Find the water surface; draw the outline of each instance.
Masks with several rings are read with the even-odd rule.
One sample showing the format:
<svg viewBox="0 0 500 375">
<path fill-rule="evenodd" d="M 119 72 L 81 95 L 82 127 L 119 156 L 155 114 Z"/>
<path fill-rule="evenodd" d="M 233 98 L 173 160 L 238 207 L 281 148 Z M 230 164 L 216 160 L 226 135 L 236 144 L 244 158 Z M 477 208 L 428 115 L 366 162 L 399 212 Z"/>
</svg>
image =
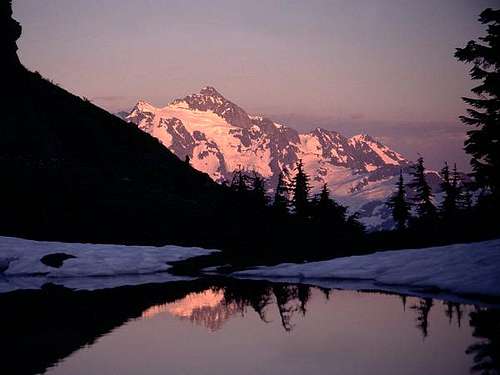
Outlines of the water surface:
<svg viewBox="0 0 500 375">
<path fill-rule="evenodd" d="M 94 301 L 92 292 L 74 298 L 74 301 L 85 300 L 85 308 L 74 302 L 70 305 L 76 318 L 59 328 L 63 331 L 78 324 L 98 328 L 87 336 L 81 332 L 81 340 L 73 340 L 77 334 L 61 335 L 61 340 L 68 340 L 71 350 L 42 364 L 40 373 L 52 374 L 234 374 L 469 374 L 473 368 L 486 370 L 497 365 L 498 324 L 500 315 L 498 311 L 467 305 L 452 304 L 437 300 L 373 293 L 320 289 L 307 286 L 248 281 L 226 283 L 194 281 L 152 290 L 125 289 L 119 298 L 111 292 Z M 81 312 L 82 308 L 95 315 L 90 319 Z M 118 311 L 112 313 L 100 311 L 100 307 Z M 48 340 L 57 339 L 57 328 Z M 67 298 L 58 296 L 59 302 Z M 33 369 L 23 373 L 36 373 Z"/>
</svg>

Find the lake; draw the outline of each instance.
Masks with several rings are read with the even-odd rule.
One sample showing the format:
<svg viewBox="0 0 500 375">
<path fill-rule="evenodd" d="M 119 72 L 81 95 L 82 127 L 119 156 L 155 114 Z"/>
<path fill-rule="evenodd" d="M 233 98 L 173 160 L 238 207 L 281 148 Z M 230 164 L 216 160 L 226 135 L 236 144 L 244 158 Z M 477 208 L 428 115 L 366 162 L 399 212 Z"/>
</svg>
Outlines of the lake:
<svg viewBox="0 0 500 375">
<path fill-rule="evenodd" d="M 9 343 L 4 362 L 9 374 L 30 374 L 43 373 L 55 375 L 70 374 L 278 374 L 469 374 L 474 367 L 486 374 L 489 369 L 498 369 L 499 310 L 427 299 L 377 293 L 325 289 L 293 284 L 215 279 L 121 288 L 91 292 L 74 292 L 64 288 L 49 285 L 41 291 L 15 292 L 0 296 L 2 310 L 0 314 L 4 343 Z"/>
</svg>

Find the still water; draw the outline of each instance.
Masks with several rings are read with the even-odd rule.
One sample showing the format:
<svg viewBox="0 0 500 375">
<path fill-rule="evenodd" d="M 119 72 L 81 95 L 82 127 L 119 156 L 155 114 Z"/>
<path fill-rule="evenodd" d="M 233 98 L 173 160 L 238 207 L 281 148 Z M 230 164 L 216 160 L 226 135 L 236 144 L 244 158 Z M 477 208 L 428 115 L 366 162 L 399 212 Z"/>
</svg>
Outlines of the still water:
<svg viewBox="0 0 500 375">
<path fill-rule="evenodd" d="M 35 359 L 41 366 L 25 369 L 24 373 L 44 373 L 53 375 L 104 374 L 363 374 L 470 374 L 472 369 L 487 371 L 498 365 L 498 311 L 467 305 L 452 304 L 437 300 L 373 293 L 321 289 L 299 285 L 265 283 L 261 282 L 211 283 L 197 281 L 164 287 L 159 290 L 129 289 L 122 290 L 119 297 L 110 292 L 97 298 L 92 292 L 74 296 L 68 292 L 56 293 L 57 298 L 49 297 L 64 310 L 63 316 L 75 314 L 73 324 L 70 317 L 65 323 L 49 322 L 56 328 L 48 337 L 47 346 L 53 340 L 67 340 L 68 350 L 55 354 L 47 350 L 49 358 Z M 79 323 L 88 328 L 75 332 Z"/>
</svg>

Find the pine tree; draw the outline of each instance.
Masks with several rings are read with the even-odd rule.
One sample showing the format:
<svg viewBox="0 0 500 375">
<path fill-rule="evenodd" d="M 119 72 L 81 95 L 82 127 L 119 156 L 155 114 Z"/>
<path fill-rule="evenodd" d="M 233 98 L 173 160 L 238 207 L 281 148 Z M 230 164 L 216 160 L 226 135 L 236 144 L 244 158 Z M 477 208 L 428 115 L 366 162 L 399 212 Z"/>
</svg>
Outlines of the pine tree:
<svg viewBox="0 0 500 375">
<path fill-rule="evenodd" d="M 273 211 L 280 216 L 285 216 L 289 213 L 288 208 L 288 188 L 285 182 L 283 173 L 279 173 L 278 181 L 275 192 L 273 204 Z"/>
<path fill-rule="evenodd" d="M 326 183 L 325 183 L 322 188 L 317 200 L 316 205 L 317 216 L 320 218 L 324 218 L 328 217 L 332 204 L 332 202 L 330 198 L 330 194 Z"/>
<path fill-rule="evenodd" d="M 454 194 L 454 204 L 455 210 L 459 209 L 460 207 L 460 202 L 461 202 L 463 198 L 463 194 L 461 184 L 461 178 L 459 173 L 457 169 L 456 163 L 454 163 L 454 166 L 451 177 L 451 184 L 452 190 Z"/>
<path fill-rule="evenodd" d="M 347 208 L 339 204 L 333 199 L 331 198 L 329 190 L 326 183 L 325 183 L 322 188 L 321 192 L 316 196 L 314 203 L 314 217 L 317 221 L 321 222 L 326 223 L 335 227 L 343 226 L 346 224 L 346 220 Z"/>
<path fill-rule="evenodd" d="M 441 183 L 441 188 L 444 193 L 444 197 L 441 206 L 441 214 L 443 218 L 449 218 L 456 212 L 457 206 L 457 195 L 458 183 L 457 179 L 458 174 L 455 167 L 453 177 L 450 177 L 450 173 L 449 168 L 446 161 L 445 164 L 441 171 L 441 175 L 443 179 Z"/>
<path fill-rule="evenodd" d="M 405 229 L 408 221 L 410 217 L 410 205 L 407 201 L 406 197 L 406 193 L 403 176 L 402 170 L 400 170 L 400 175 L 397 183 L 396 184 L 397 189 L 395 193 L 388 199 L 387 205 L 391 208 L 394 221 L 396 224 L 396 229 L 400 231 Z"/>
<path fill-rule="evenodd" d="M 460 117 L 461 121 L 467 125 L 475 128 L 467 132 L 468 138 L 465 142 L 465 151 L 472 155 L 471 163 L 476 181 L 481 187 L 490 189 L 495 197 L 500 196 L 500 53 L 500 10 L 494 10 L 489 8 L 480 13 L 479 22 L 488 26 L 486 36 L 479 38 L 479 42 L 469 41 L 464 48 L 457 48 L 455 56 L 458 60 L 468 64 L 473 64 L 470 73 L 471 79 L 481 81 L 481 84 L 471 90 L 478 98 L 462 98 L 470 107 L 467 111 L 469 115 Z"/>
<path fill-rule="evenodd" d="M 356 212 L 347 217 L 346 222 L 347 227 L 351 230 L 350 231 L 361 235 L 365 233 L 366 228 L 365 227 L 359 220 L 359 214 L 360 213 Z"/>
<path fill-rule="evenodd" d="M 425 172 L 424 161 L 422 157 L 419 157 L 416 164 L 411 172 L 413 179 L 408 186 L 416 191 L 413 201 L 417 208 L 417 212 L 420 219 L 426 220 L 430 220 L 434 218 L 436 214 L 436 208 L 433 202 L 433 195 L 432 190 L 425 177 Z"/>
<path fill-rule="evenodd" d="M 470 190 L 465 190 L 465 191 L 462 196 L 460 201 L 461 205 L 461 209 L 468 211 L 469 211 L 472 209 L 473 203 L 473 196 Z"/>
<path fill-rule="evenodd" d="M 461 179 L 457 169 L 456 163 L 454 163 L 454 167 L 452 173 L 451 179 L 452 187 L 455 191 L 455 194 L 457 195 L 457 199 L 460 195 L 460 185 Z"/>
<path fill-rule="evenodd" d="M 445 160 L 444 166 L 441 170 L 441 175 L 443 179 L 443 181 L 441 184 L 442 189 L 445 191 L 445 190 L 450 188 L 451 187 L 450 178 L 450 173 L 448 164 Z"/>
<path fill-rule="evenodd" d="M 245 174 L 243 170 L 239 169 L 233 172 L 233 177 L 230 185 L 231 189 L 239 193 L 246 193 L 250 190 L 248 184 L 249 177 Z"/>
<path fill-rule="evenodd" d="M 264 207 L 267 205 L 267 201 L 268 201 L 265 189 L 265 183 L 264 179 L 255 173 L 252 179 L 252 188 L 251 192 L 252 194 L 253 200 L 257 206 L 258 207 Z"/>
<path fill-rule="evenodd" d="M 293 190 L 292 203 L 295 210 L 296 215 L 301 218 L 305 218 L 309 216 L 310 207 L 309 196 L 310 187 L 309 184 L 309 178 L 303 170 L 303 164 L 300 159 L 296 166 L 297 172 L 293 180 Z"/>
</svg>

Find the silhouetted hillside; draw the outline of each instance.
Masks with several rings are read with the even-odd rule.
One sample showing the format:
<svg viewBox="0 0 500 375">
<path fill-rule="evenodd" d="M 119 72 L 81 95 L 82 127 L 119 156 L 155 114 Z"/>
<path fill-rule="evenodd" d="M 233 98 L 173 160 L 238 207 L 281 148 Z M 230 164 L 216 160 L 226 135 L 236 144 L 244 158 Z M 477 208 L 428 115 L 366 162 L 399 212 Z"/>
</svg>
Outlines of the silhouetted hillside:
<svg viewBox="0 0 500 375">
<path fill-rule="evenodd" d="M 13 20 L 10 1 L 2 1 L 0 8 L 0 48 L 2 56 L 1 68 L 3 93 L 0 129 L 0 173 L 1 177 L 0 204 L 0 230 L 2 234 L 52 239 L 109 242 L 143 242 L 211 243 L 210 239 L 219 237 L 223 220 L 229 220 L 227 213 L 231 204 L 224 187 L 217 185 L 206 175 L 195 170 L 175 156 L 151 136 L 79 97 L 42 78 L 38 73 L 29 72 L 18 62 L 16 42 L 21 33 L 20 25 Z"/>
</svg>

